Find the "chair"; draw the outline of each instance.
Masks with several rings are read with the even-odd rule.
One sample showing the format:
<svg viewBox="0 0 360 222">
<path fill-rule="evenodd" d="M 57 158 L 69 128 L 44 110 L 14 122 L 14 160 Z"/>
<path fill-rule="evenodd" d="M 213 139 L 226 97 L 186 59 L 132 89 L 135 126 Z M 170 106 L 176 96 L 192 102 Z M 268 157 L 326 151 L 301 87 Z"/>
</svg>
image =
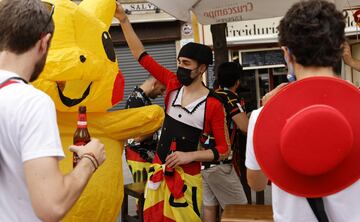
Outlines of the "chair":
<svg viewBox="0 0 360 222">
<path fill-rule="evenodd" d="M 129 184 L 124 186 L 124 197 L 122 207 L 121 218 L 122 222 L 143 222 L 143 208 L 145 199 L 144 198 L 145 182 L 140 182 L 142 183 L 135 183 Z M 138 208 L 138 215 L 132 216 L 128 214 L 128 196 L 131 196 L 138 199 L 138 204 L 137 202 Z"/>
</svg>

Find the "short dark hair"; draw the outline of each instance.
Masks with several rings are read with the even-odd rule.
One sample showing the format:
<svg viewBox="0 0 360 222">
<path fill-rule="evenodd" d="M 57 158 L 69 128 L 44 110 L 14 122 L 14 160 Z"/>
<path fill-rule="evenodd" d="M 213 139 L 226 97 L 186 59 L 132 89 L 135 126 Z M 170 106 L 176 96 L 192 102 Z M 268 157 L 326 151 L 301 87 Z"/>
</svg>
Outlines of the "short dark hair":
<svg viewBox="0 0 360 222">
<path fill-rule="evenodd" d="M 221 64 L 220 64 L 218 68 L 217 75 L 218 79 L 218 83 L 222 88 L 226 87 L 229 88 L 234 86 L 237 80 L 239 80 L 241 76 L 242 71 L 242 67 L 239 63 L 235 62 L 225 62 Z"/>
<path fill-rule="evenodd" d="M 25 52 L 32 48 L 40 38 L 43 33 L 53 33 L 54 29 L 54 24 L 52 19 L 49 24 L 50 15 L 51 16 L 49 11 L 40 0 L 1 0 L 0 3 L 0 51 L 7 50 L 17 54 L 20 54 Z"/>
<path fill-rule="evenodd" d="M 293 5 L 282 19 L 278 27 L 280 44 L 289 48 L 290 53 L 294 55 L 296 62 L 304 66 L 333 67 L 341 60 L 342 50 L 342 45 L 345 40 L 345 35 L 344 31 L 345 25 L 345 19 L 343 14 L 337 10 L 334 4 L 323 0 L 310 0 L 306 1 L 301 1 Z"/>
</svg>

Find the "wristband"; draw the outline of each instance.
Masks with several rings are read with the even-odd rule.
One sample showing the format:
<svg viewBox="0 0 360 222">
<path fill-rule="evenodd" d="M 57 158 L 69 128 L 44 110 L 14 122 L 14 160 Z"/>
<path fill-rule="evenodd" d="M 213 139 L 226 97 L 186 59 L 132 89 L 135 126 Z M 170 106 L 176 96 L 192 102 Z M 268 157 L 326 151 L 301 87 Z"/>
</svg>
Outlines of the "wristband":
<svg viewBox="0 0 360 222">
<path fill-rule="evenodd" d="M 94 173 L 97 169 L 97 167 L 94 161 L 91 157 L 87 155 L 83 155 L 81 159 L 85 158 L 84 157 L 90 160 L 94 168 L 94 172 L 93 170 Z"/>
<path fill-rule="evenodd" d="M 93 153 L 91 152 L 87 153 L 84 153 L 83 156 L 86 155 L 91 156 L 95 161 L 98 168 L 99 164 L 99 163 L 97 159 Z"/>
</svg>

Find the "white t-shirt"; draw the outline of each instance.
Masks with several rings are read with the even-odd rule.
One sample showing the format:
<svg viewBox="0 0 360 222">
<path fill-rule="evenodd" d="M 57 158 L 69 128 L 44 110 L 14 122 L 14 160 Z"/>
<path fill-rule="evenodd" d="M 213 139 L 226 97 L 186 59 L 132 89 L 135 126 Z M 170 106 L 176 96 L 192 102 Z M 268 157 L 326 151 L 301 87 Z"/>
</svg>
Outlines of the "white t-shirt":
<svg viewBox="0 0 360 222">
<path fill-rule="evenodd" d="M 278 222 L 318 222 L 306 199 L 306 198 L 293 195 L 286 192 L 281 189 L 272 182 L 272 203 L 274 215 L 274 220 Z M 324 197 L 323 198 L 325 209 L 330 222 L 360 222 L 360 179 L 356 183 L 338 193 Z M 253 134 L 256 121 L 262 109 L 262 108 L 253 111 L 250 118 L 248 128 L 246 152 L 246 159 L 245 164 L 248 169 L 255 170 L 261 170 L 261 169 L 255 157 L 253 143 Z"/>
<path fill-rule="evenodd" d="M 19 79 L 18 83 L 14 83 L 6 86 L 0 89 L 0 222 L 25 221 L 39 221 L 34 212 L 30 200 L 25 179 L 23 164 L 26 161 L 38 158 L 51 156 L 64 157 L 56 121 L 56 114 L 54 104 L 48 95 L 30 85 L 27 85 Z M 0 83 L 11 77 L 18 75 L 0 69 Z"/>
</svg>

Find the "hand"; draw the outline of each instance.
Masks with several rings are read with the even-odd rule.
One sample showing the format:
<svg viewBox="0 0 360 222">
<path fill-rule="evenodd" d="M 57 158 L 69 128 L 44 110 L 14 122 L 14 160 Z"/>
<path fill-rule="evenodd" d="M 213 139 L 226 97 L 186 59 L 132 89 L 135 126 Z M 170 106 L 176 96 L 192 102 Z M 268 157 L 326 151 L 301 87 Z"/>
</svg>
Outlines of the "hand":
<svg viewBox="0 0 360 222">
<path fill-rule="evenodd" d="M 269 92 L 264 95 L 261 100 L 262 100 L 262 104 L 263 106 L 275 95 L 284 87 L 289 83 L 282 83 L 275 88 Z"/>
<path fill-rule="evenodd" d="M 195 156 L 190 153 L 192 152 L 187 152 L 175 151 L 175 152 L 171 154 L 166 157 L 166 162 L 165 164 L 169 167 L 174 168 L 177 166 L 186 164 L 190 163 L 194 160 L 193 157 Z"/>
<path fill-rule="evenodd" d="M 101 143 L 100 140 L 96 139 L 97 138 L 92 138 L 90 142 L 87 144 L 83 146 L 79 146 L 71 145 L 69 148 L 70 151 L 77 153 L 77 154 L 80 158 L 86 153 L 93 153 L 96 159 L 99 164 L 99 166 L 105 161 L 106 157 L 105 153 L 104 144 Z"/>
<path fill-rule="evenodd" d="M 350 46 L 348 43 L 349 42 L 344 42 L 342 45 L 343 50 L 343 54 L 342 54 L 344 61 L 347 65 L 349 65 L 351 60 L 352 60 L 352 58 Z"/>
<path fill-rule="evenodd" d="M 115 14 L 114 16 L 118 19 L 120 23 L 124 22 L 127 18 L 127 16 L 124 9 L 120 3 L 116 1 L 116 7 L 117 5 L 116 9 Z"/>
</svg>

